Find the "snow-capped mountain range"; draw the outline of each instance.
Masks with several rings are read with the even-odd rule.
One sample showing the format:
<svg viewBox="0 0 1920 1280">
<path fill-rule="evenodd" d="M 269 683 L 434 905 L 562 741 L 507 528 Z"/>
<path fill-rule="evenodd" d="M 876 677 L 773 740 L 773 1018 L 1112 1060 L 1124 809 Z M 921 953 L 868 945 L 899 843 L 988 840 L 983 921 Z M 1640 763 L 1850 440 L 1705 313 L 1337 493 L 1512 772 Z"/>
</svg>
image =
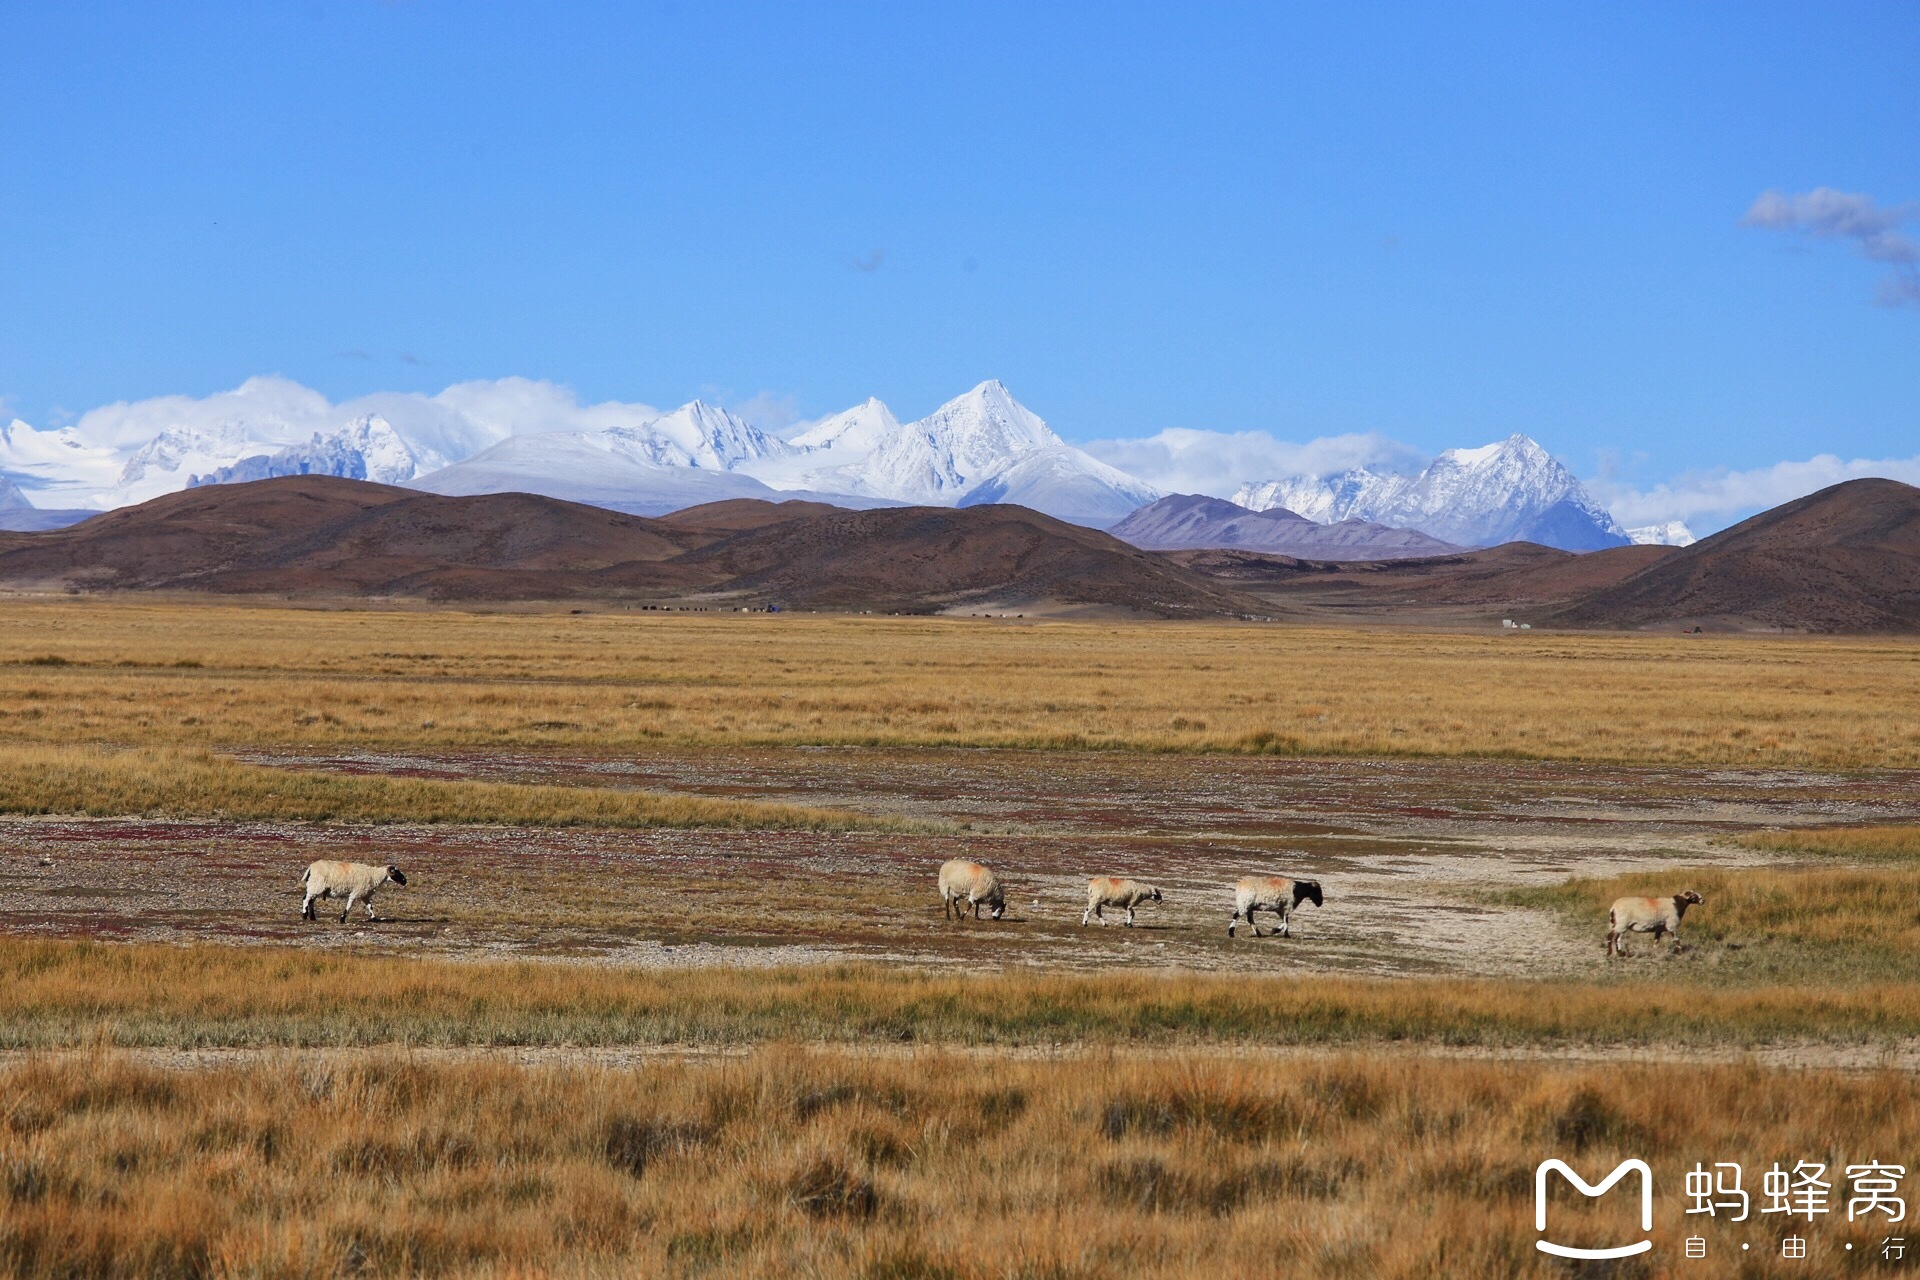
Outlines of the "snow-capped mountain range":
<svg viewBox="0 0 1920 1280">
<path fill-rule="evenodd" d="M 539 430 L 461 411 L 452 388 L 427 416 L 375 397 L 345 425 L 316 431 L 314 409 L 297 398 L 298 384 L 259 379 L 230 395 L 236 406 L 261 386 L 273 398 L 267 411 L 174 417 L 169 401 L 150 438 L 123 432 L 119 449 L 69 428 L 39 431 L 18 420 L 0 427 L 0 481 L 21 513 L 58 507 L 105 510 L 187 487 L 299 474 L 337 475 L 453 495 L 527 491 L 652 515 L 722 498 L 815 498 L 845 506 L 1021 504 L 1076 523 L 1106 528 L 1163 496 L 1158 489 L 1066 442 L 997 381 L 984 382 L 920 419 L 903 423 L 877 398 L 779 436 L 699 399 L 666 413 L 637 406 L 598 406 L 587 430 Z M 1578 551 L 1642 540 L 1683 544 L 1692 535 L 1679 523 L 1625 532 L 1567 469 L 1531 439 L 1516 435 L 1495 445 L 1446 451 L 1416 475 L 1358 469 L 1325 476 L 1292 476 L 1243 485 L 1232 501 L 1252 510 L 1287 509 L 1325 525 L 1359 519 L 1418 532 L 1463 547 L 1525 538 Z"/>
<path fill-rule="evenodd" d="M 1628 544 L 1628 534 L 1610 514 L 1596 503 L 1572 473 L 1529 437 L 1516 433 L 1503 441 L 1477 448 L 1445 450 L 1420 472 L 1411 475 L 1375 472 L 1362 467 L 1326 476 L 1296 476 L 1243 485 L 1231 501 L 1255 511 L 1281 507 L 1325 524 L 1353 518 L 1418 531 L 1460 546 L 1488 546 L 1511 541 L 1531 541 L 1578 552 Z"/>
<path fill-rule="evenodd" d="M 810 496 L 852 505 L 888 504 L 966 506 L 990 502 L 1016 502 L 1077 523 L 1105 527 L 1160 496 L 1159 491 L 1068 444 L 996 381 L 988 381 L 914 422 L 903 424 L 876 399 L 808 426 L 787 440 L 767 433 L 724 410 L 697 400 L 651 422 L 594 431 L 515 436 L 414 483 L 436 493 L 465 494 L 524 489 L 651 514 L 725 497 Z"/>
</svg>

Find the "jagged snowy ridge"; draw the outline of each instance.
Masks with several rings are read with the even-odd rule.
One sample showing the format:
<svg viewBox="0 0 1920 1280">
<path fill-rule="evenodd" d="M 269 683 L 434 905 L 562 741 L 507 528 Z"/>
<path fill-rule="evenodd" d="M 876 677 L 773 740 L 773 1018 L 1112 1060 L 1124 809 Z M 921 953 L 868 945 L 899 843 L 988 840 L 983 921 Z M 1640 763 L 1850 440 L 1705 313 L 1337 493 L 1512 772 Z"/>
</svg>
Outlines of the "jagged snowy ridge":
<svg viewBox="0 0 1920 1280">
<path fill-rule="evenodd" d="M 1242 486 L 1232 501 L 1257 511 L 1282 506 L 1323 523 L 1351 518 L 1420 531 L 1457 545 L 1486 546 L 1519 539 L 1580 551 L 1627 544 L 1627 533 L 1591 496 L 1567 468 L 1528 437 L 1516 433 L 1504 441 L 1474 449 L 1447 450 L 1416 475 L 1384 474 L 1358 469 L 1321 477 L 1295 476 Z"/>
</svg>

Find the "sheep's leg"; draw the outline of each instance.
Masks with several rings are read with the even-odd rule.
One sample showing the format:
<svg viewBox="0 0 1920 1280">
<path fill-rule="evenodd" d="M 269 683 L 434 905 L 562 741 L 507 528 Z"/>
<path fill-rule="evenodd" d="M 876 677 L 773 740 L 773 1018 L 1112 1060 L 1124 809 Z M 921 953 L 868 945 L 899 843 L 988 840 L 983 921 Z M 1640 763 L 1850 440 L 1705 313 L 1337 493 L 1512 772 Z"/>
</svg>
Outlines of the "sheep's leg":
<svg viewBox="0 0 1920 1280">
<path fill-rule="evenodd" d="M 1134 926 L 1134 909 L 1132 905 L 1128 905 L 1126 915 L 1125 926 L 1130 928 Z"/>
<path fill-rule="evenodd" d="M 370 921 L 379 919 L 376 915 L 371 900 L 372 896 L 370 892 L 363 900 L 363 905 L 365 909 L 367 916 Z"/>
<path fill-rule="evenodd" d="M 1230 918 L 1229 928 L 1228 932 L 1230 938 L 1235 937 L 1237 928 L 1240 918 L 1238 911 Z"/>
<path fill-rule="evenodd" d="M 305 896 L 300 914 L 303 919 L 310 921 L 315 919 L 315 912 L 314 903 L 317 895 L 309 893 Z"/>
<path fill-rule="evenodd" d="M 1279 912 L 1280 918 L 1280 925 L 1277 931 L 1279 936 L 1290 937 L 1290 915 L 1284 908 Z"/>
<path fill-rule="evenodd" d="M 348 896 L 340 918 L 342 924 L 346 923 L 351 912 L 359 897 L 358 892 L 351 892 Z"/>
</svg>

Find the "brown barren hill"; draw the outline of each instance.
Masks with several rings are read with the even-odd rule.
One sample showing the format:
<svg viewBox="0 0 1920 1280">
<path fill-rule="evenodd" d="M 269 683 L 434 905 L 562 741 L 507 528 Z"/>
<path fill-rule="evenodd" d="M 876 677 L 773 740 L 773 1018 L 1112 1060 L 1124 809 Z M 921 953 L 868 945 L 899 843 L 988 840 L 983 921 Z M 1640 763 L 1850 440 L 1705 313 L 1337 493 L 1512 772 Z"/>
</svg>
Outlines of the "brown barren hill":
<svg viewBox="0 0 1920 1280">
<path fill-rule="evenodd" d="M 196 488 L 105 514 L 70 529 L 0 536 L 0 583 L 12 587 L 338 595 L 399 594 L 458 599 L 568 598 L 592 590 L 591 573 L 617 564 L 664 562 L 710 539 L 696 532 L 594 507 L 520 493 L 454 498 L 329 476 L 301 476 Z"/>
<path fill-rule="evenodd" d="M 1012 506 L 848 511 L 815 503 L 728 502 L 662 521 L 524 493 L 451 497 L 333 477 L 299 476 L 191 489 L 50 532 L 0 534 L 0 587 L 16 590 L 162 591 L 331 597 L 397 596 L 446 600 L 700 600 L 924 613 L 968 603 L 1093 605 L 1168 617 L 1242 615 L 1261 610 L 1260 603 L 1095 531 Z"/>
<path fill-rule="evenodd" d="M 992 504 L 963 508 L 918 507 L 839 511 L 747 532 L 684 556 L 680 564 L 756 601 L 823 608 L 867 608 L 909 612 L 1047 602 L 1114 607 L 1164 617 L 1243 615 L 1264 611 L 1261 603 L 1103 533 L 1017 506 Z"/>
<path fill-rule="evenodd" d="M 712 531 L 734 531 L 753 530 L 797 519 L 834 513 L 842 509 L 827 503 L 797 499 L 775 502 L 753 498 L 740 498 L 698 504 L 658 518 L 664 522 L 680 527 Z"/>
<path fill-rule="evenodd" d="M 1774 508 L 1679 551 L 1618 584 L 1591 593 L 1559 614 L 1555 620 L 1575 625 L 1644 627 L 1665 625 L 1779 629 L 1815 632 L 1905 632 L 1920 629 L 1920 488 L 1885 478 L 1848 481 Z"/>
<path fill-rule="evenodd" d="M 1530 543 L 1508 543 L 1489 549 L 1444 556 L 1368 561 L 1316 560 L 1232 550 L 1170 552 L 1169 559 L 1193 571 L 1291 605 L 1402 615 L 1412 622 L 1434 609 L 1473 613 L 1508 612 L 1563 604 L 1634 575 L 1675 551 L 1670 547 L 1630 546 L 1577 554 Z"/>
</svg>

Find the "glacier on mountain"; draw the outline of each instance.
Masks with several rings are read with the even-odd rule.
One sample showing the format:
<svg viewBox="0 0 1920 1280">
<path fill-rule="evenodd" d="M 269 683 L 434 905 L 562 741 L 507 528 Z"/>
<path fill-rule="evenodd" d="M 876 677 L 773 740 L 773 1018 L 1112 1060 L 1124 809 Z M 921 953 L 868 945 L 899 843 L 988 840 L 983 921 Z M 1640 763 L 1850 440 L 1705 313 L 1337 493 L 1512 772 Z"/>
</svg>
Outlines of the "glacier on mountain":
<svg viewBox="0 0 1920 1280">
<path fill-rule="evenodd" d="M 1244 485 L 1232 501 L 1255 511 L 1281 506 L 1323 523 L 1352 518 L 1416 530 L 1461 546 L 1489 546 L 1511 541 L 1530 541 L 1577 552 L 1628 544 L 1627 534 L 1607 511 L 1596 503 L 1569 470 L 1528 436 L 1516 433 L 1503 441 L 1473 449 L 1448 449 L 1415 475 L 1380 474 L 1361 468 L 1323 477 L 1291 477 Z"/>
</svg>

